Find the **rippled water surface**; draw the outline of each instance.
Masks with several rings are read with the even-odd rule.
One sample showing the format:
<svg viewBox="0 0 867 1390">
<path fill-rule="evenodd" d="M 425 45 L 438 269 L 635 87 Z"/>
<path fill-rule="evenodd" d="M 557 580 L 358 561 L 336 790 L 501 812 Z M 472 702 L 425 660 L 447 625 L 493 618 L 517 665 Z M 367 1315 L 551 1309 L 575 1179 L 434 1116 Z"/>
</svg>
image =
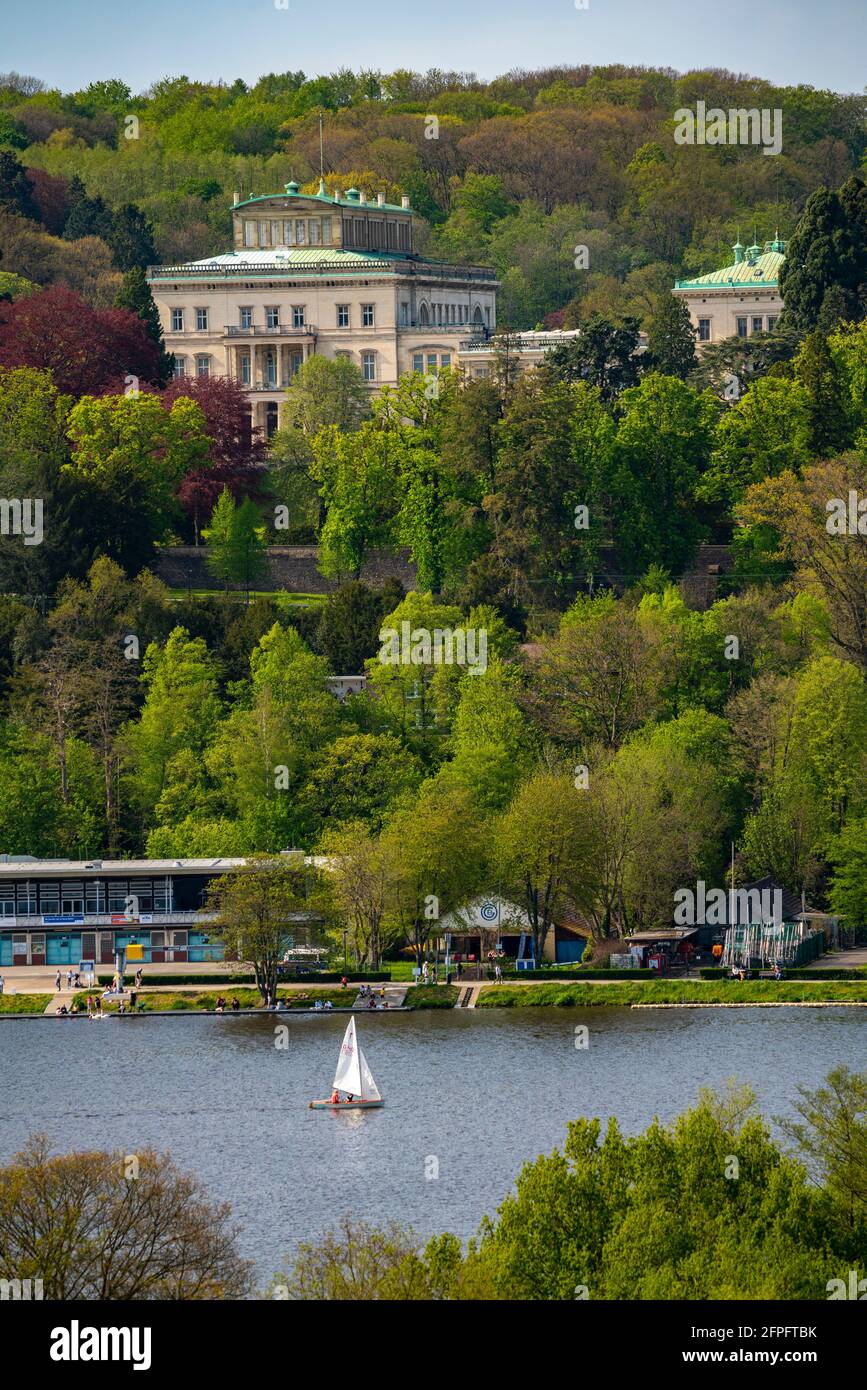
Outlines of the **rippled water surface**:
<svg viewBox="0 0 867 1390">
<path fill-rule="evenodd" d="M 288 1049 L 276 1049 L 273 1019 L 246 1017 L 111 1020 L 102 1024 L 54 1019 L 0 1022 L 0 1160 L 5 1161 L 34 1129 L 46 1132 L 57 1148 L 118 1147 L 129 1154 L 146 1145 L 170 1150 L 178 1163 L 200 1175 L 214 1198 L 230 1201 L 241 1226 L 243 1247 L 266 1280 L 300 1239 L 318 1235 L 346 1210 L 377 1223 L 398 1218 L 425 1233 L 448 1229 L 467 1237 L 508 1189 L 523 1161 L 563 1143 L 567 1122 L 579 1115 L 617 1116 L 625 1131 L 641 1130 L 654 1114 L 668 1119 L 694 1100 L 699 1087 L 735 1075 L 752 1082 L 769 1117 L 787 1111 L 797 1083 L 816 1084 L 838 1062 L 863 1067 L 867 1053 L 867 1011 L 855 1008 L 649 1010 L 645 1009 L 471 1011 L 361 1016 L 361 1043 L 387 1104 L 381 1111 L 340 1113 L 309 1111 L 307 1101 L 329 1093 L 346 1016 L 288 1018 Z M 589 1049 L 574 1048 L 574 1028 L 581 1023 L 590 1027 Z M 427 1158 L 438 1159 L 439 1179 L 425 1180 Z"/>
</svg>

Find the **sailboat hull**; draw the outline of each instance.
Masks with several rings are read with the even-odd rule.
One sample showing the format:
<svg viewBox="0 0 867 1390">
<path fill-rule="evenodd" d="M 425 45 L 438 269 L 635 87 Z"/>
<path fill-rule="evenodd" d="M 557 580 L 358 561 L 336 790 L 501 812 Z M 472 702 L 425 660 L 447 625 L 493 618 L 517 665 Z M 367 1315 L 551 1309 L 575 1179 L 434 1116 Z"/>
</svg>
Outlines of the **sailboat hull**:
<svg viewBox="0 0 867 1390">
<path fill-rule="evenodd" d="M 314 1100 L 309 1103 L 309 1108 L 316 1109 L 331 1109 L 336 1110 L 382 1108 L 385 1101 L 381 1100 L 361 1100 L 333 1102 L 329 1100 Z"/>
</svg>

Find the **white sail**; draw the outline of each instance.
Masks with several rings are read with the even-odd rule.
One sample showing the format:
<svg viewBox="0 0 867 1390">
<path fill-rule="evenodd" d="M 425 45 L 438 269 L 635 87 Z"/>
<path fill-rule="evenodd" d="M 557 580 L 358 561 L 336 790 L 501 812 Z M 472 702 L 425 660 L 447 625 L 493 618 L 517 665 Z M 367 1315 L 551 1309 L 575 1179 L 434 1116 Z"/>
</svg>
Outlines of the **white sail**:
<svg viewBox="0 0 867 1390">
<path fill-rule="evenodd" d="M 347 1027 L 341 1048 L 334 1079 L 334 1088 L 345 1091 L 361 1099 L 362 1085 L 362 1075 L 355 1026 L 355 1020 L 352 1016 Z"/>
<path fill-rule="evenodd" d="M 365 1100 L 381 1100 L 382 1098 L 369 1067 L 363 1052 L 359 1046 L 358 1053 L 361 1076 L 361 1098 Z"/>
</svg>

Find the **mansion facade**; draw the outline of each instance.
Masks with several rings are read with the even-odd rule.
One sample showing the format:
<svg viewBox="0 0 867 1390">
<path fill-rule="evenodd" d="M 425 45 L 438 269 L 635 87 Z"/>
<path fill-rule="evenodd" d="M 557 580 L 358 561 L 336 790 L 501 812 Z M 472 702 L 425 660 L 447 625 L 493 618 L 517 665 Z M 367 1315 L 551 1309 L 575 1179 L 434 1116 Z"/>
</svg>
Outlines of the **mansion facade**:
<svg viewBox="0 0 867 1390">
<path fill-rule="evenodd" d="M 372 390 L 395 383 L 406 372 L 433 374 L 456 364 L 462 346 L 486 340 L 496 327 L 496 277 L 490 268 L 437 263 L 413 253 L 412 213 L 407 197 L 397 206 L 353 188 L 330 195 L 321 180 L 318 193 L 305 194 L 291 181 L 283 193 L 238 200 L 233 205 L 233 249 L 224 255 L 176 266 L 152 267 L 147 276 L 161 320 L 167 350 L 175 355 L 177 375 L 226 376 L 240 383 L 250 396 L 252 423 L 269 436 L 279 425 L 283 392 L 304 361 L 313 354 L 351 358 Z"/>
</svg>

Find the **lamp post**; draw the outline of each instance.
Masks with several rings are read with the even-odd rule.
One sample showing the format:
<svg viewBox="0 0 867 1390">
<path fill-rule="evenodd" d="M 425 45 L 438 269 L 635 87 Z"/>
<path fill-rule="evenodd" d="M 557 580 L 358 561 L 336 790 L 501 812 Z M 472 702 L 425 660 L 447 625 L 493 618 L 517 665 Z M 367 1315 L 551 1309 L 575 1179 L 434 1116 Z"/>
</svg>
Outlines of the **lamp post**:
<svg viewBox="0 0 867 1390">
<path fill-rule="evenodd" d="M 343 932 L 344 967 L 344 974 L 347 969 L 347 929 L 344 925 Z"/>
</svg>

